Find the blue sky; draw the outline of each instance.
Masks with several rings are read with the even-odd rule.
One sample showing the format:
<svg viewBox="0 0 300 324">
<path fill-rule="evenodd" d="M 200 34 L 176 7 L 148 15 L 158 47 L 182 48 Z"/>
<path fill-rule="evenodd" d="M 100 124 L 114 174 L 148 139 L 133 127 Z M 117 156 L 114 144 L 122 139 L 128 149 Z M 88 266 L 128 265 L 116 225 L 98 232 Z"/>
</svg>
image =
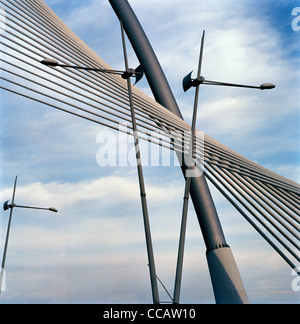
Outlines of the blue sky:
<svg viewBox="0 0 300 324">
<path fill-rule="evenodd" d="M 1 181 L 0 196 L 3 202 L 11 197 L 14 178 L 18 174 L 16 202 L 43 206 L 54 205 L 59 211 L 58 215 L 15 209 L 6 265 L 6 292 L 1 295 L 0 303 L 151 303 L 150 287 L 136 167 L 100 167 L 95 158 L 102 143 L 96 143 L 99 132 L 108 131 L 117 136 L 115 132 L 2 91 L 1 96 Z M 192 114 L 193 92 L 184 93 L 181 87 L 182 77 L 197 67 L 200 38 L 205 28 L 206 34 L 203 68 L 203 75 L 208 79 L 248 84 L 275 83 L 277 88 L 268 92 L 242 89 L 206 87 L 201 88 L 197 127 L 232 149 L 276 172 L 298 182 L 300 178 L 299 159 L 300 120 L 299 105 L 299 32 L 292 30 L 292 9 L 300 5 L 295 1 L 271 1 L 151 0 L 146 1 L 132 0 L 131 4 L 142 24 L 155 50 L 172 88 L 185 119 L 190 122 Z M 217 191 L 211 188 L 227 241 L 232 249 L 251 303 L 299 303 L 299 294 L 292 290 L 292 271 L 285 263 Z M 146 166 L 144 170 L 157 273 L 171 293 L 173 289 L 184 184 L 181 172 L 177 166 Z M 47 0 L 45 1 L 74 32 L 111 66 L 117 69 L 123 68 L 119 23 L 107 0 Z M 190 204 L 181 303 L 213 303 L 214 299 L 205 257 L 205 248 L 195 213 Z M 1 210 L 0 229 L 2 251 L 8 216 Z M 132 50 L 128 50 L 131 66 L 137 66 L 137 60 Z M 146 80 L 137 85 L 151 96 Z M 161 288 L 161 300 L 168 300 Z M 132 143 L 131 139 L 127 139 L 129 148 Z"/>
</svg>

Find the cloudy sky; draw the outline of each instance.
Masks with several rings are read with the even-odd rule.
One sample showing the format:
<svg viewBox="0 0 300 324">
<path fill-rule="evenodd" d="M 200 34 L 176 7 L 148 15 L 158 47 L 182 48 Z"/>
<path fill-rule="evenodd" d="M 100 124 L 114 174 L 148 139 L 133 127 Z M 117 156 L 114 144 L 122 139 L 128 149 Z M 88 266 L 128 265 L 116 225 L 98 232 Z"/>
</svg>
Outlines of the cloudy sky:
<svg viewBox="0 0 300 324">
<path fill-rule="evenodd" d="M 114 137 L 119 135 L 110 130 L 30 101 L 1 91 L 1 138 L 0 201 L 10 200 L 15 176 L 19 175 L 15 202 L 22 204 L 57 207 L 59 214 L 15 209 L 6 263 L 6 290 L 0 297 L 0 303 L 152 303 L 136 167 L 131 165 L 102 167 L 97 162 L 97 153 L 103 144 L 97 141 L 100 132 L 110 132 Z M 286 177 L 298 182 L 300 178 L 299 132 L 300 128 L 299 97 L 300 65 L 299 32 L 292 13 L 298 1 L 268 0 L 219 1 L 213 0 L 130 0 L 131 4 L 142 24 L 166 74 L 185 119 L 190 122 L 192 113 L 193 93 L 184 93 L 181 87 L 182 77 L 197 67 L 200 39 L 204 28 L 207 32 L 202 73 L 207 79 L 257 85 L 266 82 L 276 83 L 276 88 L 271 91 L 258 91 L 250 89 L 202 87 L 197 128 L 239 153 Z M 300 296 L 292 288 L 292 270 L 216 190 L 211 188 L 227 241 L 231 247 L 251 303 L 298 303 Z M 159 166 L 145 166 L 144 171 L 157 273 L 172 295 L 173 290 L 184 185 L 181 172 L 177 165 L 165 166 L 161 162 Z M 57 15 L 87 44 L 110 65 L 117 69 L 123 68 L 119 23 L 107 0 L 44 0 Z M 215 303 L 205 256 L 205 248 L 195 213 L 190 204 L 189 212 L 181 299 L 181 303 Z M 0 211 L 0 248 L 2 252 L 9 213 Z M 145 79 L 138 85 L 145 93 L 151 94 Z M 131 65 L 135 67 L 137 60 L 132 50 L 128 52 Z M 160 286 L 161 300 L 168 300 L 168 296 Z M 147 153 L 148 145 L 142 146 L 142 160 Z M 127 140 L 129 150 L 133 140 Z"/>
</svg>

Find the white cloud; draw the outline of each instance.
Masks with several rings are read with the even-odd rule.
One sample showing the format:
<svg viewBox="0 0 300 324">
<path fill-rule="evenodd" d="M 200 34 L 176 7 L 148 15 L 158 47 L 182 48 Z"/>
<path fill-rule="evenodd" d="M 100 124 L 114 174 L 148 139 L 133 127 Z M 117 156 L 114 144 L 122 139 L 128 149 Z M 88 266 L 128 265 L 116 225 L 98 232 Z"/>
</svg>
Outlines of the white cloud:
<svg viewBox="0 0 300 324">
<path fill-rule="evenodd" d="M 76 183 L 32 183 L 17 187 L 17 201 L 46 205 L 54 201 L 59 210 L 58 214 L 45 214 L 41 212 L 15 210 L 7 259 L 7 282 L 10 293 L 2 296 L 4 303 L 14 299 L 23 300 L 21 294 L 31 293 L 25 298 L 30 302 L 122 302 L 126 290 L 132 302 L 150 302 L 148 271 L 141 210 L 137 199 L 138 193 L 136 184 L 131 177 L 112 176 L 89 181 L 83 181 Z M 174 183 L 163 189 L 159 184 L 149 183 L 147 188 L 155 254 L 158 274 L 168 288 L 172 292 L 177 250 L 180 219 L 181 187 L 174 190 Z M 270 279 L 265 279 L 266 264 L 275 271 L 288 271 L 281 259 L 268 249 L 264 250 L 258 247 L 266 244 L 262 240 L 252 239 L 253 233 L 248 233 L 248 225 L 243 222 L 236 227 L 238 223 L 236 218 L 241 218 L 237 213 L 232 218 L 232 212 L 228 211 L 228 218 L 223 207 L 222 216 L 225 232 L 230 238 L 230 243 L 246 284 L 250 286 L 250 297 L 265 300 L 256 292 L 263 288 L 268 298 L 277 285 Z M 209 281 L 205 257 L 205 247 L 201 236 L 197 220 L 191 208 L 188 223 L 182 294 L 183 302 L 194 302 L 213 303 L 213 297 Z M 251 242 L 241 244 L 240 237 L 242 232 Z M 0 197 L 7 196 L 11 191 L 7 189 L 1 192 Z M 2 238 L 7 226 L 2 218 Z M 264 281 L 254 286 L 251 281 L 255 279 Z M 97 294 L 99 290 L 107 292 L 104 297 Z M 282 289 L 288 285 L 286 281 L 278 287 Z M 164 199 L 166 191 L 169 198 Z M 222 201 L 217 199 L 218 205 Z"/>
</svg>

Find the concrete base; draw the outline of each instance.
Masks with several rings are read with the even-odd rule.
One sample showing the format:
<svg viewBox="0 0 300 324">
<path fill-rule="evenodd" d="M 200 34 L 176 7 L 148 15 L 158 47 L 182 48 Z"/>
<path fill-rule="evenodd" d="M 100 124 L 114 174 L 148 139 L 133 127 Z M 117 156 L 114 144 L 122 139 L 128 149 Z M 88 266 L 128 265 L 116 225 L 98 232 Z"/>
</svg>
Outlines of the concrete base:
<svg viewBox="0 0 300 324">
<path fill-rule="evenodd" d="M 223 247 L 221 248 L 215 249 L 207 253 L 207 260 L 210 272 L 215 298 L 217 304 L 248 304 L 249 302 L 245 289 L 233 256 L 230 247 Z"/>
</svg>

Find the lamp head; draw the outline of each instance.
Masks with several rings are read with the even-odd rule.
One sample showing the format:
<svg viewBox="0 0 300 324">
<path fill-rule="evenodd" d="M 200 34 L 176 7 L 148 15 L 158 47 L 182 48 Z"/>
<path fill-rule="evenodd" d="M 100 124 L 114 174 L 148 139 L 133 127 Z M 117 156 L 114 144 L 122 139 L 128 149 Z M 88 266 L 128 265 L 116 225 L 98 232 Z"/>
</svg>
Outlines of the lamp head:
<svg viewBox="0 0 300 324">
<path fill-rule="evenodd" d="M 261 85 L 260 84 L 260 88 L 261 90 L 272 89 L 276 87 L 274 84 L 270 83 L 265 83 Z"/>
<path fill-rule="evenodd" d="M 58 66 L 58 62 L 56 60 L 47 58 L 45 59 L 43 59 L 40 63 L 47 66 Z"/>
<path fill-rule="evenodd" d="M 7 203 L 10 201 L 6 200 L 8 201 L 4 202 L 3 207 L 4 211 L 8 210 L 10 207 L 11 206 Z"/>
</svg>

